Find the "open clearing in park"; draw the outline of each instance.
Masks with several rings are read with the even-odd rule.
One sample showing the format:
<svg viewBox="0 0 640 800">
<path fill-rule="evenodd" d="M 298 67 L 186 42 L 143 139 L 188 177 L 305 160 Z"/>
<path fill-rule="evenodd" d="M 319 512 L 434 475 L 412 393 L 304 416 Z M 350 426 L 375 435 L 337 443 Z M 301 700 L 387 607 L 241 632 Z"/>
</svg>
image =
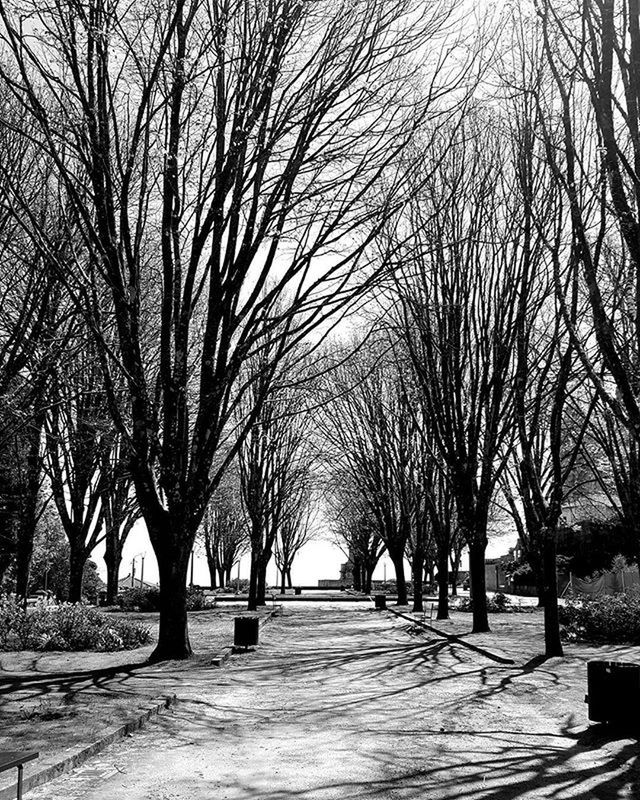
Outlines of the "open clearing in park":
<svg viewBox="0 0 640 800">
<path fill-rule="evenodd" d="M 637 738 L 588 723 L 585 702 L 587 660 L 595 657 L 639 661 L 636 648 L 568 646 L 566 658 L 542 661 L 542 613 L 492 615 L 493 635 L 464 637 L 516 661 L 511 667 L 429 633 L 415 634 L 410 623 L 363 604 L 290 604 L 262 630 L 258 651 L 233 656 L 222 668 L 209 665 L 211 653 L 188 663 L 136 670 L 93 682 L 79 683 L 74 703 L 79 707 L 96 694 L 140 705 L 141 698 L 176 693 L 180 702 L 136 734 L 108 748 L 79 769 L 25 795 L 32 800 L 111 800 L 117 796 L 133 800 L 225 799 L 230 800 L 328 800 L 332 798 L 500 798 L 633 798 L 640 796 Z M 217 642 L 213 630 L 234 610 L 191 616 L 195 645 Z M 42 656 L 38 669 L 54 670 L 57 658 L 79 659 L 90 670 L 97 659 L 132 660 L 132 653 L 116 655 Z M 460 635 L 470 628 L 470 617 L 459 613 L 441 626 Z M 59 721 L 33 717 L 33 731 L 38 735 Z M 51 690 L 61 677 L 48 671 L 48 685 Z M 3 687 L 7 688 L 8 674 L 2 672 Z M 31 746 L 26 738 L 13 746 Z"/>
</svg>

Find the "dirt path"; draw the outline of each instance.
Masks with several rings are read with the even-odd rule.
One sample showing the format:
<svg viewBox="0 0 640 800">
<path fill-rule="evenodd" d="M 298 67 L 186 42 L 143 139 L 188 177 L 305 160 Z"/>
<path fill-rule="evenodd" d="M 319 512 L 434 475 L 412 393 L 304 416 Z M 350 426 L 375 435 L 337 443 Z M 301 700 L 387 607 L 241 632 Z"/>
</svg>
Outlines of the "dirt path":
<svg viewBox="0 0 640 800">
<path fill-rule="evenodd" d="M 223 670 L 209 672 L 206 683 L 194 681 L 186 700 L 140 734 L 110 749 L 87 767 L 26 795 L 27 800 L 116 800 L 224 800 L 325 800 L 481 798 L 529 800 L 543 798 L 639 798 L 638 742 L 631 738 L 611 738 L 599 728 L 586 725 L 583 664 L 571 659 L 556 659 L 537 666 L 503 667 L 457 645 L 408 635 L 406 623 L 362 608 L 314 608 L 287 609 L 287 617 L 273 620 L 263 631 L 263 641 L 257 653 L 235 656 Z"/>
</svg>

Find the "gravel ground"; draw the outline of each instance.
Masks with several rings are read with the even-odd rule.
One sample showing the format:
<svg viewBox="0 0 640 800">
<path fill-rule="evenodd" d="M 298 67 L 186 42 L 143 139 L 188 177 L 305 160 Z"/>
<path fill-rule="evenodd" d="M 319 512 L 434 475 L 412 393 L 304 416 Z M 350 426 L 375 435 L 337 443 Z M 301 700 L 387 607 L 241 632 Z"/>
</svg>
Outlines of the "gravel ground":
<svg viewBox="0 0 640 800">
<path fill-rule="evenodd" d="M 144 664 L 154 645 L 130 651 L 111 653 L 76 652 L 0 652 L 0 750 L 26 749 L 40 751 L 41 757 L 25 766 L 25 776 L 59 760 L 70 751 L 79 750 L 131 719 L 139 709 L 148 707 L 166 696 L 180 693 L 196 668 L 216 673 L 220 668 L 210 666 L 212 657 L 233 643 L 233 617 L 239 613 L 239 607 L 227 607 L 189 614 L 190 638 L 197 657 L 192 661 L 149 666 Z M 125 616 L 147 624 L 153 629 L 157 628 L 158 614 L 125 614 Z M 0 788 L 14 782 L 15 774 L 0 774 Z"/>
<path fill-rule="evenodd" d="M 413 625 L 391 615 L 362 608 L 299 605 L 269 623 L 257 653 L 236 656 L 216 674 L 193 666 L 180 688 L 181 704 L 127 741 L 113 746 L 85 769 L 63 777 L 27 795 L 27 800 L 112 800 L 118 796 L 134 800 L 364 800 L 428 800 L 493 798 L 499 800 L 637 798 L 640 794 L 637 739 L 587 722 L 584 700 L 587 658 L 604 656 L 604 650 L 571 646 L 566 657 L 540 662 L 541 636 L 540 613 L 492 617 L 502 651 L 517 658 L 515 667 L 503 666 L 463 647 L 429 635 L 412 635 Z M 607 648 L 607 657 L 634 656 L 628 648 Z M 449 625 L 459 634 L 464 627 L 457 617 Z"/>
</svg>

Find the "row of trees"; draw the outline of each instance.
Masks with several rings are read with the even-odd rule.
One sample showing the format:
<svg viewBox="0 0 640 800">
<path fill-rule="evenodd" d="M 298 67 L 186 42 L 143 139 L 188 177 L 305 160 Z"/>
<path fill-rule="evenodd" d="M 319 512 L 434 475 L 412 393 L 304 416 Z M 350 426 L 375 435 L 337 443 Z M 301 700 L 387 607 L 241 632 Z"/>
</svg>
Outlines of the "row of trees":
<svg viewBox="0 0 640 800">
<path fill-rule="evenodd" d="M 319 0 L 182 0 L 123 7 L 104 0 L 68 0 L 50 7 L 0 0 L 0 72 L 4 102 L 0 166 L 4 263 L 0 387 L 19 417 L 40 418 L 50 452 L 51 483 L 61 489 L 71 550 L 79 554 L 109 504 L 74 503 L 73 480 L 86 490 L 98 482 L 97 460 L 119 476 L 121 454 L 158 561 L 161 587 L 160 633 L 154 659 L 189 656 L 185 591 L 189 556 L 210 501 L 234 468 L 252 529 L 252 605 L 263 593 L 264 568 L 290 512 L 272 501 L 275 485 L 304 485 L 305 455 L 290 457 L 291 474 L 267 464 L 271 453 L 302 446 L 295 422 L 283 428 L 294 365 L 309 362 L 333 322 L 376 287 L 376 364 L 359 366 L 355 382 L 337 368 L 323 398 L 322 430 L 336 456 L 331 482 L 343 525 L 354 531 L 375 530 L 398 569 L 408 548 L 417 578 L 430 535 L 451 539 L 454 528 L 469 546 L 476 632 L 488 629 L 483 568 L 490 508 L 499 495 L 512 511 L 544 594 L 548 652 L 558 651 L 554 557 L 556 528 L 569 492 L 577 490 L 587 461 L 635 531 L 638 521 L 640 258 L 638 95 L 635 55 L 640 39 L 640 11 L 632 0 L 540 0 L 504 9 L 486 44 L 475 29 L 473 45 L 456 35 L 455 3 L 372 0 L 356 4 Z M 64 418 L 68 393 L 74 410 L 63 425 L 72 454 L 81 396 L 97 437 L 89 459 L 57 458 L 48 426 Z M 42 374 L 57 402 L 36 402 Z M 360 558 L 373 559 L 380 546 L 371 536 Z M 74 351 L 78 357 L 67 378 L 59 370 Z M 29 461 L 25 437 L 17 447 Z"/>
<path fill-rule="evenodd" d="M 358 474 L 366 462 L 374 467 L 379 503 L 393 496 L 396 535 L 407 518 L 419 525 L 418 502 L 410 500 L 402 482 L 409 476 L 416 491 L 430 487 L 429 478 L 411 479 L 411 427 L 423 432 L 426 449 L 416 464 L 426 459 L 453 498 L 456 526 L 469 546 L 474 631 L 488 630 L 484 569 L 489 514 L 493 503 L 504 505 L 512 515 L 544 604 L 547 655 L 561 654 L 557 615 L 556 552 L 559 524 L 573 494 L 600 487 L 637 543 L 638 439 L 638 256 L 638 108 L 634 53 L 640 41 L 638 4 L 608 2 L 538 3 L 509 12 L 501 33 L 509 45 L 499 63 L 499 94 L 467 108 L 464 115 L 444 133 L 442 147 L 416 168 L 407 211 L 377 239 L 381 260 L 390 267 L 378 325 L 384 331 L 397 375 L 389 386 L 373 366 L 345 402 L 356 423 L 339 444 L 345 460 L 359 459 Z M 401 456 L 384 443 L 393 419 L 395 442 L 403 442 Z M 400 410 L 404 398 L 411 398 L 409 416 Z M 389 454 L 389 465 L 380 463 L 382 451 Z M 395 480 L 392 493 L 382 481 Z M 372 385 L 367 398 L 361 387 Z M 369 487 L 358 487 L 363 499 Z"/>
</svg>

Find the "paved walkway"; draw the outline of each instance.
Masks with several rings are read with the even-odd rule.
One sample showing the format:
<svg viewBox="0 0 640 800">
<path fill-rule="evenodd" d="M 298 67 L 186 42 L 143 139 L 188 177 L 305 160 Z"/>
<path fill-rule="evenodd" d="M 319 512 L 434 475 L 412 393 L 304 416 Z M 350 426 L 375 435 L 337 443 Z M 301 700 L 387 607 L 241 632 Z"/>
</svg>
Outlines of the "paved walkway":
<svg viewBox="0 0 640 800">
<path fill-rule="evenodd" d="M 587 724 L 581 679 L 576 681 L 571 659 L 513 667 L 501 666 L 456 644 L 409 634 L 407 623 L 363 608 L 288 608 L 265 628 L 258 652 L 235 656 L 222 670 L 210 672 L 208 683 L 194 684 L 191 695 L 145 730 L 116 745 L 83 768 L 26 795 L 26 800 L 187 800 L 367 800 L 427 800 L 492 798 L 496 800 L 636 798 L 640 796 L 637 740 L 613 736 Z"/>
</svg>

